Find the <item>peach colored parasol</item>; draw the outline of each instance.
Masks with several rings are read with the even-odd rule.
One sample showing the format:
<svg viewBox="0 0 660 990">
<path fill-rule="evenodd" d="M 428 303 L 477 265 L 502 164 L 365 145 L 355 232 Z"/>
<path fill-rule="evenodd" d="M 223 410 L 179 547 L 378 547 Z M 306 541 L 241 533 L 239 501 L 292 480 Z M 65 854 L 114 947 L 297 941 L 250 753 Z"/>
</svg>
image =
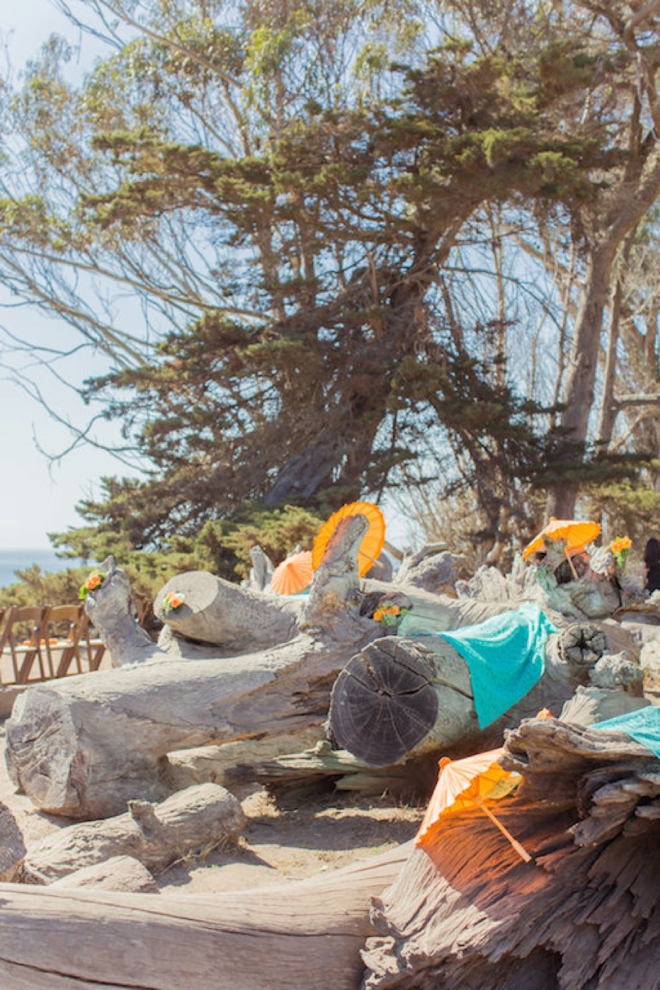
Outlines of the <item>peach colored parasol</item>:
<svg viewBox="0 0 660 990">
<path fill-rule="evenodd" d="M 292 554 L 276 567 L 272 574 L 270 584 L 272 589 L 279 594 L 285 595 L 298 593 L 308 586 L 313 579 L 312 555 L 311 551 L 303 551 Z"/>
<path fill-rule="evenodd" d="M 503 834 L 523 860 L 529 862 L 531 857 L 524 848 L 508 831 L 485 804 L 484 800 L 502 798 L 520 783 L 520 775 L 504 770 L 497 761 L 506 752 L 502 747 L 463 759 L 453 761 L 443 757 L 439 764 L 440 772 L 437 783 L 414 843 L 422 848 L 431 844 L 434 837 L 441 829 L 443 816 L 476 807 L 483 811 Z"/>
</svg>

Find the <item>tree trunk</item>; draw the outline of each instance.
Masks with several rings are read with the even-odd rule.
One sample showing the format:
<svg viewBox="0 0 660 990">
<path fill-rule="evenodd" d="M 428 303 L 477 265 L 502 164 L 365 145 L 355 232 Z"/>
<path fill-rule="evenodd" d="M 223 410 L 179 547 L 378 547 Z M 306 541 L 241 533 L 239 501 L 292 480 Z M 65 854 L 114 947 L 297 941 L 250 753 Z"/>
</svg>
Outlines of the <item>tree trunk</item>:
<svg viewBox="0 0 660 990">
<path fill-rule="evenodd" d="M 297 634 L 298 618 L 304 606 L 304 600 L 294 601 L 263 593 L 231 583 L 204 571 L 191 571 L 172 577 L 157 594 L 154 604 L 154 612 L 164 623 L 179 635 L 217 647 L 216 655 L 247 653 L 288 641 Z M 168 611 L 165 606 L 166 595 L 175 593 L 183 597 L 183 603 L 175 611 Z"/>
<path fill-rule="evenodd" d="M 614 262 L 619 248 L 648 212 L 660 193 L 660 149 L 656 145 L 646 157 L 641 148 L 635 148 L 638 158 L 633 154 L 608 216 L 603 219 L 600 236 L 592 249 L 587 269 L 582 299 L 576 319 L 567 381 L 562 400 L 566 407 L 561 417 L 561 431 L 568 433 L 568 442 L 581 449 L 587 438 L 589 415 L 593 404 L 603 318 L 608 300 Z M 547 515 L 559 518 L 573 518 L 580 482 L 563 478 L 550 493 L 547 506 Z"/>
<path fill-rule="evenodd" d="M 1 884 L 2 910 L 0 917 L 0 986 L 25 990 L 210 990 L 329 990 L 358 990 L 363 969 L 360 953 L 367 935 L 374 932 L 369 920 L 369 901 L 392 881 L 411 849 L 408 844 L 322 877 L 251 891 L 206 896 L 189 894 L 128 894 L 59 889 Z"/>
</svg>

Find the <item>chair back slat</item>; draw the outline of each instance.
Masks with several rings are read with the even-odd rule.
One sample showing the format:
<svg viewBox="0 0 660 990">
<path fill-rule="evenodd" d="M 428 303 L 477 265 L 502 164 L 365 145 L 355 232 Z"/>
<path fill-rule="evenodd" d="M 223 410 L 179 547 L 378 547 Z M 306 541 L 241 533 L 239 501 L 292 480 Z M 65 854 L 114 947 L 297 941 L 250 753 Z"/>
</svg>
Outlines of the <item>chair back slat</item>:
<svg viewBox="0 0 660 990">
<path fill-rule="evenodd" d="M 0 610 L 0 686 L 18 685 L 64 677 L 73 673 L 84 673 L 98 669 L 106 652 L 102 640 L 92 638 L 92 632 L 83 601 L 72 605 L 50 606 L 11 606 Z"/>
<path fill-rule="evenodd" d="M 0 635 L 0 656 L 8 650 L 13 670 L 13 684 L 24 684 L 31 680 L 47 680 L 53 674 L 49 666 L 46 648 L 44 619 L 48 606 L 11 606 Z M 37 660 L 39 676 L 31 678 L 35 660 Z"/>
</svg>

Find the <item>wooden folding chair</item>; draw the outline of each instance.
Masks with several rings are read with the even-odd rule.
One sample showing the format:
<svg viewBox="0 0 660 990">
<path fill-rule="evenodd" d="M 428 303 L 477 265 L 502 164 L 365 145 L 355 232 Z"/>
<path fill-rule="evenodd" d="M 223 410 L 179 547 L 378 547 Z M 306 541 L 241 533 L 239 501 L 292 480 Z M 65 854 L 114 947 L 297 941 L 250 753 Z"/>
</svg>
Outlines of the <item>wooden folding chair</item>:
<svg viewBox="0 0 660 990">
<path fill-rule="evenodd" d="M 83 668 L 80 647 L 88 626 L 87 618 L 82 602 L 74 605 L 48 606 L 44 620 L 44 624 L 46 631 L 45 644 L 50 666 L 56 679 L 67 675 L 74 660 L 78 673 L 83 673 Z"/>
<path fill-rule="evenodd" d="M 40 677 L 35 679 L 46 680 L 53 675 L 46 648 L 44 620 L 47 610 L 46 606 L 11 606 L 0 634 L 0 654 L 8 649 L 11 656 L 15 684 L 23 684 L 29 681 L 35 658 L 38 662 Z"/>
</svg>

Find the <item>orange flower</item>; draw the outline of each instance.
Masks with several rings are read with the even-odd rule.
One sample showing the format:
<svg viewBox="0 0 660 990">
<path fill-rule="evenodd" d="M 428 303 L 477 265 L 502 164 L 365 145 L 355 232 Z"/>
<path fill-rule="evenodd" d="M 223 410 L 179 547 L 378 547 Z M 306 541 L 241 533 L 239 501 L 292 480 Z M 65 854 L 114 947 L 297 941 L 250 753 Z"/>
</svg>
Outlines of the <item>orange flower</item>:
<svg viewBox="0 0 660 990">
<path fill-rule="evenodd" d="M 165 613 L 177 610 L 182 606 L 185 600 L 185 596 L 182 594 L 174 592 L 169 592 L 164 596 L 162 608 Z"/>
<path fill-rule="evenodd" d="M 610 546 L 610 550 L 614 553 L 621 553 L 622 551 L 630 549 L 632 545 L 632 540 L 626 536 L 615 539 Z"/>
<path fill-rule="evenodd" d="M 384 613 L 382 609 L 378 609 L 374 612 L 373 617 L 374 621 L 380 622 L 382 618 Z"/>
<path fill-rule="evenodd" d="M 106 574 L 102 572 L 95 572 L 90 574 L 80 587 L 79 596 L 81 600 L 85 598 L 88 593 L 100 587 L 103 583 L 106 577 Z"/>
</svg>

